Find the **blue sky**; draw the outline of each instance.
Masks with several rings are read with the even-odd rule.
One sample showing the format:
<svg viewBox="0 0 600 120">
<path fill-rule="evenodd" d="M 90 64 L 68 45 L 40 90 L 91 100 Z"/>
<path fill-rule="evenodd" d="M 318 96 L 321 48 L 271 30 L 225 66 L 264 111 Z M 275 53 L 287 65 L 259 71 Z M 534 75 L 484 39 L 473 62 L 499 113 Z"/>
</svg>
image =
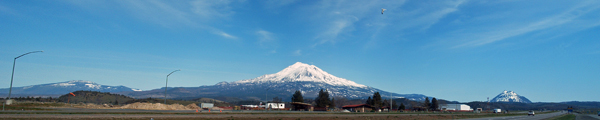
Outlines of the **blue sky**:
<svg viewBox="0 0 600 120">
<path fill-rule="evenodd" d="M 180 87 L 192 87 L 254 78 L 266 74 L 275 73 L 296 62 L 302 62 L 315 65 L 334 75 L 383 90 L 404 94 L 415 93 L 463 102 L 474 101 L 485 101 L 487 97 L 492 98 L 504 90 L 512 90 L 534 102 L 587 101 L 600 101 L 600 78 L 600 1 L 592 0 L 558 1 L 537 0 L 517 1 L 507 0 L 443 1 L 361 0 L 349 1 L 337 0 L 315 1 L 286 0 L 234 1 L 223 0 L 191 1 L 113 0 L 93 1 L 29 1 L 5 0 L 0 2 L 0 74 L 3 83 L 0 88 L 8 88 L 13 58 L 29 51 L 44 50 L 44 53 L 31 54 L 18 59 L 14 86 L 24 86 L 73 80 L 87 80 L 106 85 L 120 85 L 147 90 L 164 87 L 164 79 L 169 72 L 178 69 L 183 70 L 170 76 L 169 86 Z M 382 16 L 381 8 L 387 9 Z"/>
</svg>

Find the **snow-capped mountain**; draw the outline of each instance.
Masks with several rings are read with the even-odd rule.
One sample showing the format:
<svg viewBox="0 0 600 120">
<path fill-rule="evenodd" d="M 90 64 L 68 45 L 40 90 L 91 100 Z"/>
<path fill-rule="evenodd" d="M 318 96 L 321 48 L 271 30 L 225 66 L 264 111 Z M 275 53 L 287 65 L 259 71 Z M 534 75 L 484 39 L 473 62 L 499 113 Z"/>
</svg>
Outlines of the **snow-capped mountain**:
<svg viewBox="0 0 600 120">
<path fill-rule="evenodd" d="M 233 84 L 242 84 L 251 83 L 255 84 L 260 83 L 275 83 L 298 82 L 315 82 L 329 84 L 327 85 L 340 86 L 357 87 L 364 88 L 368 86 L 360 84 L 354 82 L 346 79 L 337 77 L 330 74 L 313 65 L 309 65 L 301 62 L 298 62 L 294 64 L 277 73 L 264 75 L 253 79 L 243 80 L 230 83 Z"/>
<path fill-rule="evenodd" d="M 16 97 L 19 96 L 52 96 L 57 95 L 64 94 L 75 91 L 80 90 L 106 92 L 112 92 L 135 91 L 142 91 L 140 90 L 131 88 L 123 86 L 110 86 L 98 84 L 90 81 L 76 80 L 70 81 L 57 83 L 53 83 L 37 85 L 33 85 L 24 87 L 13 87 L 12 91 L 12 95 Z M 7 95 L 9 91 L 9 88 L 0 89 L 0 95 Z"/>
<path fill-rule="evenodd" d="M 532 103 L 531 101 L 523 96 L 518 95 L 518 94 L 512 91 L 506 91 L 506 90 L 504 91 L 492 99 L 490 102 L 510 102 L 527 103 Z"/>
<path fill-rule="evenodd" d="M 391 94 L 395 98 L 407 98 L 413 100 L 424 100 L 426 96 L 419 94 L 400 94 L 387 92 L 351 81 L 346 79 L 337 77 L 328 73 L 313 65 L 298 62 L 276 73 L 263 75 L 253 79 L 249 79 L 232 82 L 221 82 L 211 86 L 190 87 L 180 88 L 168 88 L 168 98 L 182 98 L 207 97 L 224 97 L 222 96 L 266 100 L 264 99 L 270 100 L 274 97 L 284 98 L 286 101 L 297 89 L 303 92 L 305 98 L 313 98 L 317 96 L 318 92 L 322 89 L 328 91 L 330 95 L 334 97 L 338 96 L 353 99 L 365 99 L 370 96 L 372 96 L 374 92 L 379 92 L 385 98 L 389 98 Z M 164 97 L 164 88 L 147 91 L 137 92 L 125 92 L 121 94 L 132 96 L 136 98 L 157 97 Z"/>
</svg>

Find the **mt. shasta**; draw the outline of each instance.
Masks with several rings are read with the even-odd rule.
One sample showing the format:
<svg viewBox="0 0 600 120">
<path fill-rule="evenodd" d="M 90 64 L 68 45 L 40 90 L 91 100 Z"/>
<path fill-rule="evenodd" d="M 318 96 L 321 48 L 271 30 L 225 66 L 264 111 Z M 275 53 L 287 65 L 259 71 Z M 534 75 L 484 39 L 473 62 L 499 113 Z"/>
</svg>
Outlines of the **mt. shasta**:
<svg viewBox="0 0 600 120">
<path fill-rule="evenodd" d="M 274 74 L 267 74 L 256 78 L 243 80 L 232 82 L 221 82 L 211 86 L 168 88 L 168 98 L 177 98 L 182 99 L 204 97 L 236 97 L 244 99 L 256 99 L 263 100 L 275 97 L 284 98 L 283 100 L 287 100 L 296 90 L 300 90 L 304 94 L 305 98 L 313 98 L 317 96 L 319 89 L 327 90 L 331 96 L 339 96 L 351 99 L 364 99 L 373 95 L 374 92 L 379 92 L 385 98 L 389 98 L 390 93 L 395 98 L 405 98 L 413 100 L 424 100 L 426 96 L 419 94 L 400 94 L 387 92 L 351 81 L 346 79 L 337 77 L 328 73 L 313 65 L 298 62 Z M 138 98 L 155 97 L 159 98 L 164 96 L 164 88 L 152 90 L 137 92 L 136 91 L 124 92 L 122 94 Z"/>
</svg>

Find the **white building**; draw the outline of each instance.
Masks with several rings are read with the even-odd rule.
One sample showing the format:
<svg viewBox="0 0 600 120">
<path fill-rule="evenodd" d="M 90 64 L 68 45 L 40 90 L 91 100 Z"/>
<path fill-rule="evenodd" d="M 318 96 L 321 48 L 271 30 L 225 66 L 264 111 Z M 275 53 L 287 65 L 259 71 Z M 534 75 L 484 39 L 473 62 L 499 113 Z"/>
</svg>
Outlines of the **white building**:
<svg viewBox="0 0 600 120">
<path fill-rule="evenodd" d="M 442 106 L 441 104 L 439 109 L 445 111 L 449 110 L 452 111 L 470 111 L 474 110 L 468 105 L 464 104 L 443 104 Z"/>
<path fill-rule="evenodd" d="M 284 109 L 285 107 L 285 103 L 267 103 L 266 106 L 267 109 L 271 108 L 272 109 Z"/>
</svg>

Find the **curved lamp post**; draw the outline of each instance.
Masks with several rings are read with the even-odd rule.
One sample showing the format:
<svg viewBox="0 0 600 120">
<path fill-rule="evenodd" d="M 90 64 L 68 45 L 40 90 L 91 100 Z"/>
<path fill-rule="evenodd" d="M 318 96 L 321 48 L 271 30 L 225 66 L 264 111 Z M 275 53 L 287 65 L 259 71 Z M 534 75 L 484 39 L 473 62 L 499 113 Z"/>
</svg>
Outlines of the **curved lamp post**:
<svg viewBox="0 0 600 120">
<path fill-rule="evenodd" d="M 174 71 L 173 71 L 167 75 L 166 79 L 165 92 L 165 101 L 164 103 L 166 106 L 167 102 L 166 104 L 167 100 L 167 90 L 168 78 L 171 74 L 175 72 L 179 71 L 181 70 L 176 70 Z"/>
<path fill-rule="evenodd" d="M 32 51 L 34 52 L 30 52 L 26 53 L 14 58 L 13 65 L 12 73 L 11 78 L 11 82 L 9 91 L 8 100 L 12 99 L 10 98 L 12 90 L 12 86 L 13 82 L 14 73 L 16 61 L 17 59 L 28 54 L 40 52 L 44 52 L 42 51 Z M 6 102 L 3 105 L 3 112 L 5 107 Z"/>
</svg>

